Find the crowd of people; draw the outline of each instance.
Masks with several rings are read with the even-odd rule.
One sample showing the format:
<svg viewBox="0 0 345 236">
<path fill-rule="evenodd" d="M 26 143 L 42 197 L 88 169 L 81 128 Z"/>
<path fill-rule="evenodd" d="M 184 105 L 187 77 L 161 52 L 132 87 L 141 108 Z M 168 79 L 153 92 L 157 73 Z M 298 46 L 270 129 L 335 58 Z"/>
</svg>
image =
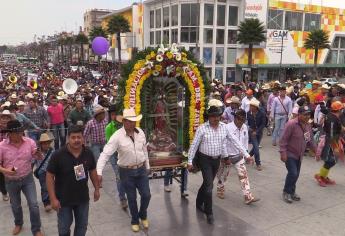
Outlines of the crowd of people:
<svg viewBox="0 0 345 236">
<path fill-rule="evenodd" d="M 117 190 L 122 208 L 129 208 L 131 216 L 131 229 L 135 232 L 140 231 L 140 223 L 145 228 L 150 228 L 147 213 L 151 196 L 148 177 L 150 168 L 145 132 L 135 125 L 142 119 L 142 114 L 136 114 L 133 109 L 125 109 L 118 115 L 117 93 L 118 69 L 105 64 L 97 69 L 103 74 L 103 78 L 94 78 L 91 72 L 93 66 L 84 66 L 74 71 L 68 66 L 41 64 L 20 64 L 14 65 L 0 64 L 2 79 L 0 83 L 0 188 L 4 201 L 10 200 L 15 226 L 12 233 L 16 235 L 20 233 L 24 224 L 20 194 L 24 192 L 30 211 L 31 230 L 34 236 L 42 235 L 39 207 L 36 194 L 35 176 L 40 185 L 42 202 L 46 212 L 57 211 L 59 235 L 70 235 L 73 216 L 75 220 L 74 235 L 85 235 L 87 230 L 89 206 L 89 198 L 88 178 L 92 181 L 94 188 L 94 201 L 99 200 L 103 170 L 109 160 L 115 173 Z M 295 80 L 282 82 L 277 81 L 253 83 L 236 83 L 224 85 L 218 80 L 213 80 L 206 110 L 206 122 L 199 127 L 188 151 L 188 162 L 187 169 L 191 172 L 201 171 L 203 181 L 196 198 L 196 208 L 206 214 L 208 223 L 213 225 L 212 194 L 214 178 L 216 181 L 216 195 L 221 199 L 226 198 L 226 183 L 232 165 L 236 169 L 245 204 L 252 204 L 260 200 L 251 191 L 246 164 L 255 164 L 257 170 L 262 171 L 267 168 L 260 155 L 261 141 L 265 134 L 272 137 L 272 146 L 279 146 L 280 158 L 286 164 L 287 174 L 282 196 L 285 202 L 290 203 L 302 199 L 296 192 L 296 186 L 303 157 L 308 153 L 324 163 L 314 177 L 317 183 L 323 187 L 336 183 L 329 176 L 330 169 L 340 160 L 344 160 L 345 84 L 328 85 L 317 80 L 309 81 Z M 78 83 L 78 91 L 72 95 L 66 94 L 62 88 L 63 78 L 72 78 Z M 172 190 L 168 187 L 172 174 L 168 172 L 164 181 L 166 193 Z M 34 73 L 38 78 L 32 83 L 27 80 L 28 73 Z M 136 195 L 137 190 L 140 195 L 140 206 L 138 207 Z M 186 173 L 184 183 L 188 184 Z M 183 197 L 189 196 L 185 192 Z"/>
</svg>

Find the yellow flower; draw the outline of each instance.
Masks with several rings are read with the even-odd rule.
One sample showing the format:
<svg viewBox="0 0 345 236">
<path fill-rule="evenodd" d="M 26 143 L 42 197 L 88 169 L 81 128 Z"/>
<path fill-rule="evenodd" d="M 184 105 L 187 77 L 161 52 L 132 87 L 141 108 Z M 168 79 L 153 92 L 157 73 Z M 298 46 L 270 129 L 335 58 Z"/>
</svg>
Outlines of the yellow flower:
<svg viewBox="0 0 345 236">
<path fill-rule="evenodd" d="M 152 59 L 151 58 L 151 55 L 146 55 L 145 59 L 148 60 Z"/>
<path fill-rule="evenodd" d="M 151 51 L 150 55 L 151 59 L 154 59 L 156 57 L 156 53 L 153 51 Z"/>
<path fill-rule="evenodd" d="M 169 50 L 166 54 L 168 59 L 172 59 L 173 57 L 173 55 Z"/>
<path fill-rule="evenodd" d="M 160 72 L 162 70 L 162 66 L 160 65 L 155 65 L 155 70 Z"/>
</svg>

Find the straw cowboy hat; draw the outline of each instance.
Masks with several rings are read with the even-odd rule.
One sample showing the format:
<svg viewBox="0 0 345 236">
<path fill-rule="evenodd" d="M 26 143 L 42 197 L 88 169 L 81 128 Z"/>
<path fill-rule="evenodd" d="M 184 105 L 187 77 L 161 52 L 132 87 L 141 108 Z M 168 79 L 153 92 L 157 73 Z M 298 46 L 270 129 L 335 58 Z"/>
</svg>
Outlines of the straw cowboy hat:
<svg viewBox="0 0 345 236">
<path fill-rule="evenodd" d="M 324 89 L 329 90 L 331 87 L 326 84 L 323 84 L 321 88 Z"/>
<path fill-rule="evenodd" d="M 233 96 L 230 98 L 226 99 L 226 103 L 230 104 L 234 103 L 235 104 L 241 104 L 240 100 L 237 96 Z"/>
<path fill-rule="evenodd" d="M 142 114 L 136 115 L 135 110 L 132 108 L 128 109 L 124 109 L 123 111 L 123 114 L 121 118 L 120 116 L 118 121 L 121 122 L 125 119 L 131 121 L 136 122 L 141 120 L 142 118 Z"/>
<path fill-rule="evenodd" d="M 22 101 L 20 101 L 15 105 L 20 106 L 25 106 L 26 104 Z"/>
<path fill-rule="evenodd" d="M 252 99 L 249 103 L 249 105 L 254 106 L 258 108 L 260 107 L 260 101 L 256 100 L 257 99 Z"/>
<path fill-rule="evenodd" d="M 54 139 L 50 137 L 47 133 L 42 133 L 40 136 L 39 142 L 41 143 L 42 142 L 52 142 Z"/>
<path fill-rule="evenodd" d="M 221 116 L 223 113 L 223 108 L 222 110 L 223 104 L 220 100 L 216 99 L 212 99 L 208 102 L 207 115 L 210 116 Z"/>
<path fill-rule="evenodd" d="M 12 113 L 8 110 L 4 110 L 1 114 L 0 112 L 0 117 L 5 116 L 9 116 L 12 118 L 10 119 L 15 119 L 15 117 L 13 113 Z"/>
<path fill-rule="evenodd" d="M 95 107 L 94 105 L 93 114 L 94 112 L 94 117 L 102 113 L 105 113 L 105 110 L 103 106 L 97 105 Z"/>
</svg>

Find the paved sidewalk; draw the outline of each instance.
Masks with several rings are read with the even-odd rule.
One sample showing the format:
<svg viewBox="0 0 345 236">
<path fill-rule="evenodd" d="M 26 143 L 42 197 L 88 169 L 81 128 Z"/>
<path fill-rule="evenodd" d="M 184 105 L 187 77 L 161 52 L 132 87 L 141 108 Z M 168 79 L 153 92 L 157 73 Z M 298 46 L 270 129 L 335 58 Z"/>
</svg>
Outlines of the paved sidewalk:
<svg viewBox="0 0 345 236">
<path fill-rule="evenodd" d="M 115 192 L 114 175 L 110 166 L 106 168 L 104 178 L 104 187 L 101 192 L 101 198 L 99 202 L 91 203 L 89 221 L 89 226 L 87 235 L 92 236 L 114 235 L 129 236 L 135 235 L 168 236 L 199 235 L 203 236 L 250 235 L 256 236 L 267 235 L 292 235 L 296 236 L 303 235 L 328 235 L 345 236 L 345 228 L 342 224 L 345 220 L 345 185 L 344 164 L 339 163 L 330 171 L 330 176 L 337 181 L 337 185 L 324 188 L 318 186 L 313 178 L 314 174 L 319 170 L 322 162 L 315 162 L 311 157 L 305 157 L 302 165 L 301 174 L 297 187 L 297 192 L 302 198 L 301 202 L 290 204 L 283 202 L 281 196 L 286 170 L 278 155 L 277 148 L 271 146 L 269 137 L 265 137 L 261 148 L 263 171 L 259 172 L 254 167 L 248 166 L 250 182 L 254 194 L 262 200 L 250 206 L 244 204 L 235 170 L 231 168 L 231 176 L 226 186 L 225 200 L 218 199 L 214 193 L 214 204 L 215 226 L 207 225 L 205 217 L 195 210 L 195 202 L 196 194 L 201 182 L 201 175 L 190 174 L 188 187 L 190 195 L 187 200 L 181 199 L 179 194 L 178 185 L 174 182 L 172 193 L 165 193 L 163 189 L 163 179 L 150 181 L 152 197 L 149 209 L 149 218 L 151 225 L 149 231 L 136 233 L 130 232 L 130 218 L 129 213 L 122 210 L 119 205 L 119 200 Z M 13 226 L 13 219 L 9 203 L 0 201 L 0 236 L 9 236 Z M 56 213 L 45 213 L 40 202 L 42 224 L 45 235 L 52 236 L 57 235 L 56 218 Z M 27 204 L 23 201 L 25 218 L 24 231 L 19 235 L 26 236 L 31 235 Z M 39 194 L 39 186 L 37 182 L 37 189 Z"/>
</svg>

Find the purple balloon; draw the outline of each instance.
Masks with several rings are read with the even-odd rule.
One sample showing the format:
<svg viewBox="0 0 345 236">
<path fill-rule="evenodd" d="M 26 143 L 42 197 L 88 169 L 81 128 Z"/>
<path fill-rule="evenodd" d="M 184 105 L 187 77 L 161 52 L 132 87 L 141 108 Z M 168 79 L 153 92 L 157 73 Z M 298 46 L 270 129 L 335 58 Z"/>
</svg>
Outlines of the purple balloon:
<svg viewBox="0 0 345 236">
<path fill-rule="evenodd" d="M 102 37 L 96 37 L 92 42 L 92 48 L 94 53 L 99 56 L 104 55 L 108 52 L 109 48 L 109 43 L 106 38 Z"/>
</svg>

